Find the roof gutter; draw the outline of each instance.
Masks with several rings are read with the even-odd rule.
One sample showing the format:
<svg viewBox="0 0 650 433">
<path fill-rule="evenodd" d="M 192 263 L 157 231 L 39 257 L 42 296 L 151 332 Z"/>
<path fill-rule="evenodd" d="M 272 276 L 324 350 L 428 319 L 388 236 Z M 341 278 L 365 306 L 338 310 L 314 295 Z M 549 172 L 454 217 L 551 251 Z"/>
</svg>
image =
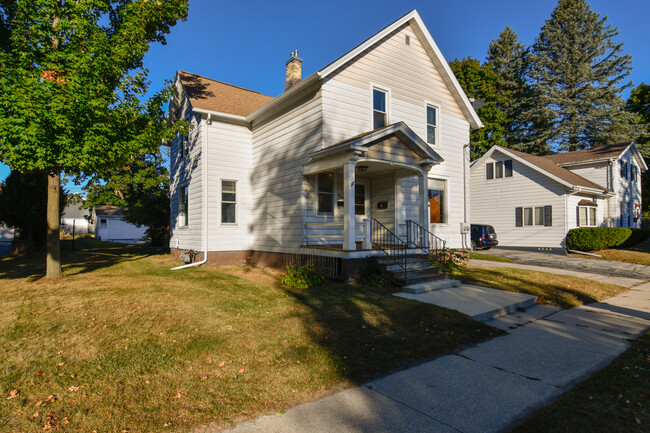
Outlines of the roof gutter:
<svg viewBox="0 0 650 433">
<path fill-rule="evenodd" d="M 200 108 L 192 107 L 192 110 L 198 114 L 205 115 L 208 119 L 209 125 L 213 120 L 228 123 L 236 124 L 244 126 L 249 126 L 249 122 L 245 116 L 235 115 L 227 113 L 214 111 Z"/>
</svg>

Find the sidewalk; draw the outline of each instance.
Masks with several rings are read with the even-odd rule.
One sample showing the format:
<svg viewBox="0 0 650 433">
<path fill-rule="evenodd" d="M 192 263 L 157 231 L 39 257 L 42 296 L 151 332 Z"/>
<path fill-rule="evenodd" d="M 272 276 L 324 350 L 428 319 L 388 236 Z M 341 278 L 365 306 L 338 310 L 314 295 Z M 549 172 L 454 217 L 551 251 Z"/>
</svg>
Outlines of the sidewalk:
<svg viewBox="0 0 650 433">
<path fill-rule="evenodd" d="M 487 324 L 506 330 L 508 334 L 466 349 L 456 354 L 445 356 L 317 401 L 299 405 L 281 414 L 266 416 L 228 431 L 237 433 L 252 432 L 494 432 L 505 431 L 536 409 L 550 402 L 572 386 L 608 364 L 629 346 L 629 340 L 635 339 L 650 328 L 650 282 L 633 287 L 630 291 L 602 302 L 567 310 L 544 306 L 534 306 L 526 311 L 490 320 Z M 208 428 L 196 432 L 214 432 Z"/>
</svg>

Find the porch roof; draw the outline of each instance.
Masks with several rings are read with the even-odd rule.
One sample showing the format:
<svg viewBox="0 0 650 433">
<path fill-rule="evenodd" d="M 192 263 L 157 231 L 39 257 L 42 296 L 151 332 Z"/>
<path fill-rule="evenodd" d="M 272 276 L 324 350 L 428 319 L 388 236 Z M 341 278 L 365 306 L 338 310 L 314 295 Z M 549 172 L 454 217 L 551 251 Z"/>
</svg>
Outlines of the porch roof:
<svg viewBox="0 0 650 433">
<path fill-rule="evenodd" d="M 310 156 L 312 160 L 317 160 L 334 156 L 344 152 L 355 151 L 359 151 L 363 152 L 372 146 L 392 138 L 396 138 L 411 150 L 421 159 L 430 164 L 437 164 L 444 161 L 442 157 L 438 154 L 411 129 L 403 122 L 398 122 L 387 126 L 366 132 L 342 141 L 313 153 Z"/>
</svg>

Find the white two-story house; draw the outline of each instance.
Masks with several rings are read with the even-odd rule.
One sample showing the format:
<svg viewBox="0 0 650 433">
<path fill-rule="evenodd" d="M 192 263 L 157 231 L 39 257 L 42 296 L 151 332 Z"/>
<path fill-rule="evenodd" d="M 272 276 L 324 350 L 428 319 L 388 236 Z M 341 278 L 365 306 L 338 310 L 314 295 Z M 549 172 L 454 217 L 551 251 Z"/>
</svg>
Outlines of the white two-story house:
<svg viewBox="0 0 650 433">
<path fill-rule="evenodd" d="M 641 228 L 641 174 L 647 167 L 642 156 L 634 143 L 621 143 L 596 148 L 541 156 L 536 156 L 497 146 L 492 147 L 485 155 L 471 165 L 471 223 L 476 224 L 488 224 L 494 226 L 500 246 L 534 248 L 564 249 L 567 231 L 580 227 L 618 227 Z"/>
<path fill-rule="evenodd" d="M 187 136 L 179 135 L 171 144 L 171 248 L 174 255 L 190 251 L 200 263 L 250 263 L 283 264 L 286 258 L 304 255 L 326 257 L 340 276 L 350 276 L 366 256 L 385 253 L 386 245 L 406 242 L 409 247 L 440 241 L 453 248 L 468 246 L 469 197 L 469 168 L 468 147 L 470 130 L 483 125 L 417 12 L 412 11 L 311 76 L 301 79 L 301 60 L 295 51 L 286 64 L 286 90 L 276 98 L 183 71 L 176 73 L 176 90 L 168 112 L 169 122 L 184 118 L 192 125 Z"/>
</svg>

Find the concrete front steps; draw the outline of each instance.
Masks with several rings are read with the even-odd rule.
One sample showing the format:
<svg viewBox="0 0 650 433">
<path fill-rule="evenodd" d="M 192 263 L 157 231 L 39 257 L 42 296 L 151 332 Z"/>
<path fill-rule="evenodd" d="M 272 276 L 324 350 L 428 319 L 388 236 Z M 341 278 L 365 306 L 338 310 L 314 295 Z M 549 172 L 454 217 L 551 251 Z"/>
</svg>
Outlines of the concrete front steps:
<svg viewBox="0 0 650 433">
<path fill-rule="evenodd" d="M 405 287 L 424 284 L 445 279 L 445 275 L 439 272 L 438 268 L 430 264 L 427 255 L 421 254 L 408 254 L 406 258 L 406 274 L 402 267 L 394 263 L 387 257 L 382 257 L 378 258 L 378 263 L 385 268 L 385 271 L 389 274 L 396 285 Z"/>
</svg>

